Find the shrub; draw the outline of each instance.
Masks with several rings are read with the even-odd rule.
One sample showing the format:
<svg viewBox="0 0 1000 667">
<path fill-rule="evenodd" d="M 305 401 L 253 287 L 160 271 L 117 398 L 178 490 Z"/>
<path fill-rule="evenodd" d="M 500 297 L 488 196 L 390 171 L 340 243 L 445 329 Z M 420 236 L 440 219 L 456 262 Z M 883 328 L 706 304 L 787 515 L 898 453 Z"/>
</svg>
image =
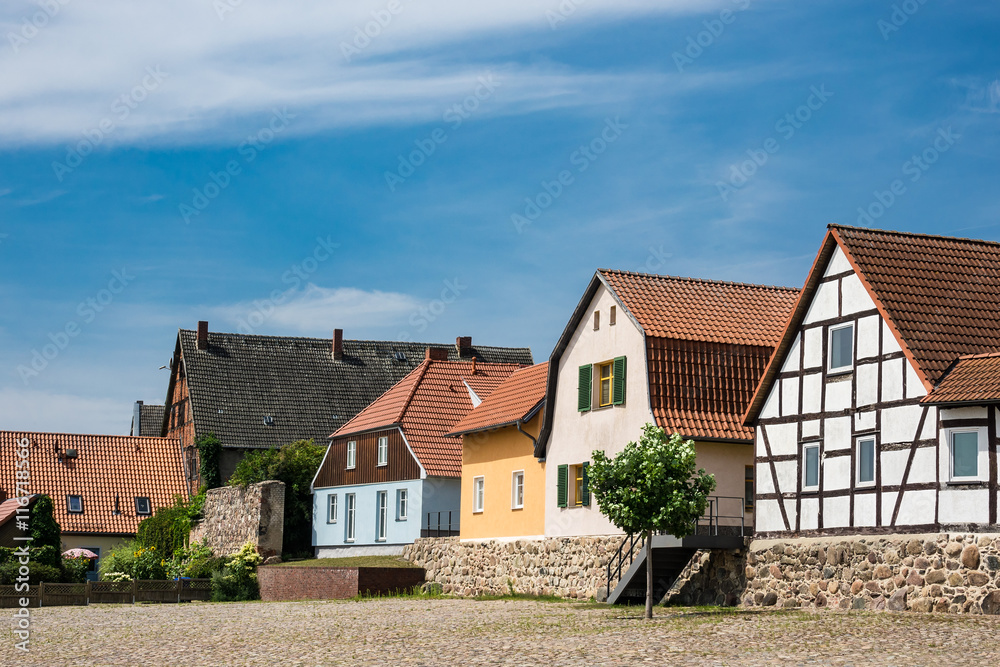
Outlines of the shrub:
<svg viewBox="0 0 1000 667">
<path fill-rule="evenodd" d="M 31 563 L 28 567 L 29 584 L 33 585 L 43 582 L 58 582 L 62 581 L 63 573 L 61 569 L 53 566 L 40 563 Z M 8 585 L 18 583 L 16 580 L 20 573 L 21 564 L 16 561 L 13 561 L 0 565 L 0 584 Z"/>
<path fill-rule="evenodd" d="M 106 557 L 102 558 L 100 568 L 101 579 L 106 579 L 112 573 L 122 573 L 131 579 L 167 579 L 166 562 L 154 547 L 142 547 L 134 541 L 129 541 L 115 547 Z"/>
<path fill-rule="evenodd" d="M 285 494 L 283 536 L 283 551 L 286 556 L 301 554 L 312 556 L 312 513 L 313 501 L 310 486 L 326 450 L 325 445 L 317 445 L 311 440 L 300 440 L 275 449 L 260 450 L 248 453 L 240 462 L 228 482 L 232 486 L 243 486 L 270 480 L 282 481 L 285 485 Z"/>
<path fill-rule="evenodd" d="M 204 499 L 204 492 L 188 500 L 178 495 L 174 497 L 174 505 L 158 508 L 153 516 L 142 521 L 139 526 L 136 538 L 137 545 L 144 547 L 154 547 L 163 558 L 172 558 L 176 550 L 185 546 L 194 521 L 200 517 Z"/>
<path fill-rule="evenodd" d="M 36 500 L 31 509 L 29 521 L 31 540 L 31 546 L 36 549 L 43 547 L 51 547 L 50 551 L 41 552 L 35 557 L 36 561 L 57 568 L 61 568 L 61 528 L 54 518 L 53 513 L 53 500 L 48 496 L 42 496 Z"/>
<path fill-rule="evenodd" d="M 196 543 L 188 547 L 179 549 L 175 552 L 172 560 L 167 563 L 167 572 L 170 577 L 210 578 L 214 572 L 223 570 L 227 561 L 226 557 L 215 556 L 210 548 L 205 543 Z"/>
<path fill-rule="evenodd" d="M 259 585 L 256 570 L 262 559 L 251 542 L 247 542 L 238 553 L 232 556 L 221 572 L 217 571 L 212 574 L 212 601 L 242 601 L 259 599 Z"/>
<path fill-rule="evenodd" d="M 90 566 L 90 559 L 82 557 L 76 558 L 68 557 L 64 557 L 62 563 L 62 570 L 63 574 L 62 581 L 65 583 L 82 583 L 86 581 L 86 576 Z"/>
</svg>

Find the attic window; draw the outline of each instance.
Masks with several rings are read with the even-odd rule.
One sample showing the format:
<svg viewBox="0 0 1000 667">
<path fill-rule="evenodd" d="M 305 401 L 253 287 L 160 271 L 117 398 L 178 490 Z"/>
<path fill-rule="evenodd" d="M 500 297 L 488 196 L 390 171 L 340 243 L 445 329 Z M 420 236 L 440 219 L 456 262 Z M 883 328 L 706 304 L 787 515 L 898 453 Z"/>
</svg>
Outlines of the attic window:
<svg viewBox="0 0 1000 667">
<path fill-rule="evenodd" d="M 600 329 L 600 311 L 595 311 L 593 315 L 593 328 L 595 331 Z"/>
<path fill-rule="evenodd" d="M 274 426 L 274 420 L 273 416 L 272 416 L 267 415 L 263 417 L 263 421 L 265 426 Z"/>
<path fill-rule="evenodd" d="M 83 501 L 81 495 L 67 495 L 67 511 L 71 513 L 83 513 Z"/>
<path fill-rule="evenodd" d="M 611 306 L 609 314 L 609 326 L 616 326 L 616 315 L 617 311 L 616 306 Z"/>
<path fill-rule="evenodd" d="M 394 355 L 394 358 L 398 361 L 402 362 L 406 362 L 407 361 L 407 357 L 405 353 L 401 351 L 397 351 Z"/>
<path fill-rule="evenodd" d="M 137 515 L 151 515 L 151 505 L 149 497 L 135 497 L 135 504 Z"/>
</svg>

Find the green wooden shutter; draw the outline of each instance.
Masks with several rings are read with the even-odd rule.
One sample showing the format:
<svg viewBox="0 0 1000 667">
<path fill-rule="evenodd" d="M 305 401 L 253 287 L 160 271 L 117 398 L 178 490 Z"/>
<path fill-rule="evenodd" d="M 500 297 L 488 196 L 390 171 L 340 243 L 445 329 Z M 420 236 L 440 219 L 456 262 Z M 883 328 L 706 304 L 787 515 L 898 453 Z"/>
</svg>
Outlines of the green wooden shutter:
<svg viewBox="0 0 1000 667">
<path fill-rule="evenodd" d="M 590 506 L 590 497 L 588 469 L 590 464 L 589 462 L 582 463 L 582 506 Z"/>
<path fill-rule="evenodd" d="M 557 503 L 558 507 L 567 507 L 568 487 L 568 465 L 558 465 L 557 488 Z"/>
<path fill-rule="evenodd" d="M 613 398 L 612 403 L 619 406 L 625 402 L 626 384 L 626 357 L 616 357 L 613 362 Z"/>
<path fill-rule="evenodd" d="M 593 368 L 590 364 L 579 367 L 578 404 L 578 411 L 585 412 L 591 410 L 592 404 L 592 374 Z"/>
</svg>

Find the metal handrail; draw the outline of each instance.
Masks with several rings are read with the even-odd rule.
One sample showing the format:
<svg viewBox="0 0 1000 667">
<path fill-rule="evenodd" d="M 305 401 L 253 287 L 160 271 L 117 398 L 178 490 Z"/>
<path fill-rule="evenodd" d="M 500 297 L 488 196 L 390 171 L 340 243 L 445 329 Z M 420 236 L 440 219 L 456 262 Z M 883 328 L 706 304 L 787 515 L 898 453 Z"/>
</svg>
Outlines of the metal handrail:
<svg viewBox="0 0 1000 667">
<path fill-rule="evenodd" d="M 739 519 L 740 523 L 739 527 L 740 537 L 745 536 L 746 518 L 745 499 L 741 497 L 723 496 L 709 496 L 705 514 L 698 519 L 695 531 L 697 535 L 699 526 L 708 525 L 709 535 L 714 536 L 719 535 L 720 520 L 729 519 Z M 626 572 L 634 560 L 637 547 L 640 551 L 645 546 L 645 542 L 640 535 L 627 534 L 618 549 L 608 562 L 606 570 L 607 578 L 607 598 L 609 599 L 614 586 L 621 581 L 623 568 Z M 739 515 L 721 514 L 720 509 L 721 501 L 739 501 L 741 511 Z M 666 535 L 664 531 L 656 531 L 656 535 Z M 613 571 L 616 576 L 612 578 Z"/>
<path fill-rule="evenodd" d="M 438 512 L 427 512 L 427 520 L 425 529 L 428 533 L 428 537 L 431 531 L 435 532 L 435 537 L 439 537 L 443 529 L 449 536 L 453 533 L 459 531 L 459 526 L 458 517 L 454 517 L 453 523 L 453 511 L 447 511 L 447 521 L 445 529 L 441 526 L 443 525 L 442 519 L 445 512 L 441 511 Z M 433 515 L 437 515 L 437 524 L 435 528 L 431 518 Z"/>
</svg>

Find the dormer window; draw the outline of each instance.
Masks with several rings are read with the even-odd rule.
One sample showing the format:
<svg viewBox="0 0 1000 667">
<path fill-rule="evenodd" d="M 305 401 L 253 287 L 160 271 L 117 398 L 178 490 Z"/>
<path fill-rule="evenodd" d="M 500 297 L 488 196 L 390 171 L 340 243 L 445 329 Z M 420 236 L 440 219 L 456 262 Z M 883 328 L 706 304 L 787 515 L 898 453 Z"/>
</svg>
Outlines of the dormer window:
<svg viewBox="0 0 1000 667">
<path fill-rule="evenodd" d="M 135 497 L 135 506 L 137 515 L 151 515 L 151 503 L 149 497 Z"/>
<path fill-rule="evenodd" d="M 67 495 L 67 511 L 71 513 L 83 513 L 83 501 L 81 495 Z"/>
<path fill-rule="evenodd" d="M 854 334 L 854 324 L 848 324 L 830 328 L 828 351 L 828 372 L 833 373 L 845 373 L 853 370 Z"/>
</svg>

